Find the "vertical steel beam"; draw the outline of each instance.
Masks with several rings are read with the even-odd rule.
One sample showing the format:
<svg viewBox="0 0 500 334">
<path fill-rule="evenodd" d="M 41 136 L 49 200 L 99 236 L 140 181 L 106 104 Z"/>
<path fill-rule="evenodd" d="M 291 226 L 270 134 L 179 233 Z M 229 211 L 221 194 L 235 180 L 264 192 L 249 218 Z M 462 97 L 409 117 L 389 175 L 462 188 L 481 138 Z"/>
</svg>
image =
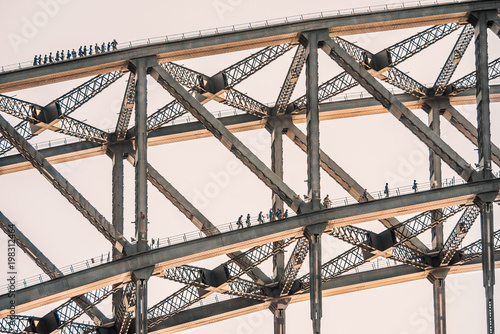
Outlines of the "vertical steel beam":
<svg viewBox="0 0 500 334">
<path fill-rule="evenodd" d="M 430 180 L 431 188 L 433 189 L 442 187 L 442 177 L 441 158 L 433 151 L 429 148 L 429 160 Z M 440 123 L 441 105 L 438 99 L 430 102 L 429 103 L 430 107 L 428 110 L 428 114 L 429 128 L 440 138 Z M 444 243 L 443 226 L 441 222 L 431 229 L 432 241 L 432 248 L 435 250 L 441 250 Z M 434 221 L 441 220 L 442 216 L 442 211 L 438 209 L 431 212 L 433 222 Z"/>
<path fill-rule="evenodd" d="M 313 32 L 306 35 L 308 41 L 306 50 L 307 54 L 306 65 L 306 100 L 307 136 L 307 157 L 308 189 L 308 195 L 311 200 L 313 210 L 318 210 L 321 208 L 320 201 L 320 165 L 319 142 L 319 108 L 318 85 L 319 78 L 318 75 L 318 34 Z"/>
<path fill-rule="evenodd" d="M 446 334 L 446 317 L 445 284 L 445 279 L 450 269 L 442 269 L 438 269 L 430 272 L 427 278 L 433 285 L 434 308 L 435 328 L 435 334 Z"/>
<path fill-rule="evenodd" d="M 135 334 L 147 334 L 148 324 L 148 317 L 147 290 L 148 280 L 154 268 L 150 267 L 133 272 L 133 278 L 136 283 L 136 295 L 135 318 Z"/>
<path fill-rule="evenodd" d="M 477 20 L 475 23 L 475 45 L 476 67 L 477 78 L 476 89 L 477 118 L 478 130 L 478 147 L 480 171 L 482 179 L 488 179 L 492 177 L 492 159 L 491 142 L 490 119 L 490 105 L 488 70 L 488 54 L 487 33 L 488 25 L 486 12 L 473 13 Z M 492 200 L 493 196 L 480 196 L 482 246 L 483 284 L 485 288 L 486 300 L 487 322 L 487 333 L 492 334 L 495 332 L 494 327 L 494 311 L 493 304 L 495 277 L 494 248 L 494 241 L 493 234 L 494 228 Z"/>
<path fill-rule="evenodd" d="M 123 157 L 123 145 L 116 145 L 109 149 L 112 151 L 112 223 L 118 233 L 123 234 L 124 209 L 123 206 L 124 186 Z M 119 289 L 113 293 L 112 302 L 112 306 L 113 314 L 115 317 L 121 303 L 123 293 L 123 289 Z M 113 247 L 112 252 L 113 261 L 122 257 L 122 253 L 119 252 Z"/>
<path fill-rule="evenodd" d="M 272 126 L 271 141 L 271 166 L 272 170 L 279 179 L 283 180 L 283 124 L 281 120 L 274 117 L 271 122 Z M 285 260 L 284 255 L 284 250 L 282 250 L 273 255 L 273 278 L 275 281 L 279 281 L 284 271 Z M 285 309 L 280 309 L 278 308 L 273 312 L 274 316 L 274 334 L 285 334 Z M 276 192 L 272 192 L 272 209 L 274 213 L 278 208 L 283 212 L 284 207 L 283 205 L 283 201 Z M 281 248 L 282 241 L 277 241 L 273 243 L 273 248 Z"/>
<path fill-rule="evenodd" d="M 320 329 L 322 313 L 322 287 L 321 270 L 322 266 L 321 259 L 321 237 L 327 224 L 317 224 L 306 228 L 305 235 L 309 241 L 309 255 L 310 277 L 310 315 L 313 325 L 313 334 L 320 334 Z"/>
<path fill-rule="evenodd" d="M 283 125 L 281 120 L 275 118 L 270 122 L 272 123 L 271 146 L 271 167 L 273 171 L 279 179 L 283 180 Z M 278 282 L 284 272 L 284 251 L 281 251 L 273 256 L 273 279 Z M 278 208 L 283 212 L 284 208 L 283 201 L 276 192 L 272 192 L 272 209 L 274 213 Z M 279 248 L 281 241 L 274 242 L 274 246 Z"/>
<path fill-rule="evenodd" d="M 147 70 L 144 58 L 136 60 L 136 75 L 137 79 L 136 84 L 136 116 L 135 123 L 136 133 L 135 142 L 136 154 L 135 177 L 135 183 L 136 221 L 136 238 L 139 252 L 147 249 L 147 159 Z M 138 285 L 138 290 L 140 290 Z"/>
</svg>

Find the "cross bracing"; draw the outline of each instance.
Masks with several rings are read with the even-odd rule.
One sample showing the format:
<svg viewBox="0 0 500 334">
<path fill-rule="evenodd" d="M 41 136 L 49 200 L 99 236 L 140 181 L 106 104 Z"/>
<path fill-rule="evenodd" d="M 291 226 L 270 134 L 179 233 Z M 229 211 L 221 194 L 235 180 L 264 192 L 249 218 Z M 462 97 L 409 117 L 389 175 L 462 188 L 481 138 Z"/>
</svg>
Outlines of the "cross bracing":
<svg viewBox="0 0 500 334">
<path fill-rule="evenodd" d="M 492 222 L 491 204 L 498 201 L 499 182 L 489 166 L 498 160 L 497 148 L 485 134 L 484 123 L 476 127 L 463 121 L 453 106 L 475 104 L 476 92 L 487 95 L 490 102 L 500 101 L 500 88 L 491 84 L 486 94 L 484 82 L 498 77 L 498 60 L 478 63 L 476 72 L 449 83 L 472 37 L 472 27 L 483 21 L 495 32 L 498 26 L 497 1 L 464 2 L 408 9 L 402 21 L 399 10 L 388 11 L 374 25 L 373 15 L 362 18 L 362 24 L 349 25 L 346 15 L 284 25 L 228 34 L 235 38 L 223 41 L 213 36 L 206 37 L 206 55 L 248 48 L 252 45 L 264 48 L 210 76 L 175 62 L 190 57 L 187 50 L 200 48 L 196 41 L 172 58 L 169 42 L 139 47 L 135 53 L 120 48 L 113 55 L 114 66 L 106 54 L 65 64 L 0 73 L 0 90 L 4 93 L 25 88 L 61 81 L 93 74 L 99 75 L 44 107 L 5 95 L 0 97 L 1 112 L 22 120 L 15 127 L 2 117 L 0 124 L 2 154 L 14 147 L 21 153 L 0 157 L 0 175 L 35 168 L 113 245 L 112 261 L 66 276 L 61 276 L 19 290 L 18 311 L 29 311 L 37 306 L 88 294 L 87 301 L 74 307 L 71 300 L 60 305 L 58 316 L 60 323 L 51 329 L 69 333 L 114 332 L 173 332 L 233 316 L 226 305 L 246 309 L 241 314 L 267 308 L 277 317 L 292 303 L 312 298 L 311 307 L 322 310 L 317 300 L 318 286 L 325 296 L 341 293 L 336 284 L 357 285 L 349 280 L 359 268 L 379 257 L 401 264 L 388 268 L 377 282 L 359 289 L 389 284 L 393 276 L 402 281 L 435 276 L 442 267 L 452 274 L 477 269 L 478 256 L 498 266 L 498 231 L 483 231 L 483 239 L 464 247 L 462 243 L 478 216 Z M 362 187 L 319 148 L 318 121 L 381 113 L 389 112 L 431 151 L 442 159 L 464 182 L 450 187 L 430 187 L 411 194 L 370 194 L 362 201 Z M 148 146 L 177 142 L 212 135 L 295 213 L 287 218 L 263 222 L 254 220 L 243 230 L 232 224 L 225 230 L 215 226 L 156 170 L 148 164 L 145 152 Z M 143 203 L 148 198 L 142 187 L 147 179 L 200 230 L 198 240 L 184 239 L 177 243 L 143 243 L 125 239 L 122 228 L 113 226 L 51 165 L 106 154 L 116 161 L 127 157 L 136 171 L 136 202 Z M 283 130 L 308 156 L 309 183 L 313 198 L 304 201 L 276 169 L 270 168 L 232 132 L 266 128 L 271 132 L 276 122 L 280 122 Z M 130 72 L 116 126 L 113 130 L 104 130 L 69 115 L 126 73 Z M 433 87 L 425 86 L 395 66 L 419 53 L 457 30 L 461 33 Z M 296 51 L 287 71 L 279 79 L 284 82 L 274 103 L 267 104 L 237 88 L 239 84 L 295 47 Z M 437 98 L 443 115 L 479 149 L 481 159 L 477 165 L 463 158 L 456 149 L 418 119 L 414 111 L 421 108 L 431 113 Z M 354 32 L 397 28 L 397 24 L 409 26 L 432 26 L 375 54 L 347 40 Z M 320 166 L 355 199 L 341 208 L 329 205 L 319 208 L 314 201 L 319 197 L 310 178 L 318 176 Z M 147 283 L 150 276 L 161 277 L 183 284 L 183 288 L 164 298 L 165 303 L 146 307 Z M 313 269 L 321 244 L 317 237 L 326 232 L 355 247 Z M 113 317 L 108 323 L 80 324 L 77 318 L 111 294 L 118 297 Z M 146 79 L 147 73 L 174 97 L 173 101 L 146 117 Z M 459 211 L 464 211 L 442 248 L 431 250 L 420 241 L 425 232 L 443 224 Z M 319 46 L 345 71 L 322 84 L 311 79 Z M 70 143 L 40 151 L 27 141 L 46 129 L 83 140 L 76 145 Z M 211 316 L 196 323 L 185 320 L 203 309 L 194 305 L 213 294 L 232 295 L 234 299 L 215 301 Z M 332 101 L 334 97 L 360 84 L 373 98 L 362 97 L 346 101 Z M 48 320 L 21 316 L 9 331 L 25 330 L 36 322 L 42 333 Z M 194 266 L 189 263 L 228 253 L 230 260 L 213 269 Z M 239 109 L 239 115 L 228 117 L 209 111 L 205 105 L 213 101 Z M 290 102 L 303 68 L 307 79 L 308 93 L 294 102 Z M 384 232 L 374 233 L 354 225 L 378 219 L 386 226 Z M 270 278 L 259 267 L 262 261 L 272 256 L 277 275 Z M 147 223 L 141 222 L 144 212 L 136 209 L 136 237 L 147 233 Z M 290 246 L 290 258 L 279 271 L 276 256 Z M 195 122 L 176 125 L 170 123 L 189 112 Z M 307 256 L 310 260 L 310 274 L 298 275 Z M 295 123 L 308 122 L 307 135 L 293 128 Z M 50 264 L 36 256 L 32 259 L 48 273 Z M 415 213 L 414 218 L 400 222 L 394 217 Z M 312 320 L 315 333 L 319 333 L 319 317 Z M 390 92 L 388 84 L 399 88 L 401 93 Z M 489 313 L 488 329 L 493 330 L 493 320 Z M 315 96 L 319 103 L 314 109 L 310 102 Z M 486 294 L 492 310 L 491 288 Z M 130 126 L 133 110 L 136 114 L 135 124 Z M 3 294 L 0 305 L 6 306 L 7 298 Z M 439 11 L 439 15 L 429 16 L 429 11 Z M 484 119 L 483 103 L 478 103 Z M 266 29 L 267 41 L 260 35 Z M 427 17 L 420 24 L 416 17 Z"/>
</svg>

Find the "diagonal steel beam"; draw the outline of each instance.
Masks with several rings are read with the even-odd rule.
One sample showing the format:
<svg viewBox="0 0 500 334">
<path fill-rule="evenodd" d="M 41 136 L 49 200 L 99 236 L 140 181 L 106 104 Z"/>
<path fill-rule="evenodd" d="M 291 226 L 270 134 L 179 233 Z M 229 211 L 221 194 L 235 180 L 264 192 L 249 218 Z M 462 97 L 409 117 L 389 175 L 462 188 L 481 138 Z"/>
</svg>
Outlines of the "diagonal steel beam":
<svg viewBox="0 0 500 334">
<path fill-rule="evenodd" d="M 293 284 L 302 265 L 309 251 L 309 242 L 306 237 L 302 237 L 298 239 L 296 244 L 282 275 L 279 282 L 279 286 L 281 289 L 280 295 L 282 296 L 288 294 L 292 288 Z"/>
<path fill-rule="evenodd" d="M 160 65 L 151 68 L 151 75 L 156 80 L 203 124 L 215 137 L 253 172 L 273 191 L 277 193 L 290 208 L 296 212 L 300 212 L 300 206 L 302 202 L 294 192 L 281 180 L 233 134 L 218 120 L 211 114 L 163 69 Z"/>
<path fill-rule="evenodd" d="M 476 88 L 477 79 L 477 74 L 475 70 L 461 78 L 449 84 L 449 92 L 445 95 L 453 96 L 468 90 L 471 89 Z M 488 64 L 488 79 L 491 80 L 498 78 L 500 75 L 500 57 Z"/>
<path fill-rule="evenodd" d="M 233 88 L 230 88 L 221 95 L 218 96 L 215 100 L 226 105 L 239 109 L 251 114 L 258 116 L 262 118 L 267 116 L 270 108 L 262 103 L 237 90 Z"/>
<path fill-rule="evenodd" d="M 476 205 L 472 205 L 466 209 L 455 226 L 443 247 L 442 253 L 442 257 L 441 266 L 448 265 L 457 251 L 468 232 L 479 215 L 480 209 Z"/>
<path fill-rule="evenodd" d="M 287 108 L 289 102 L 292 95 L 301 72 L 304 66 L 306 58 L 306 51 L 303 45 L 299 44 L 296 51 L 289 69 L 284 82 L 282 86 L 274 107 L 270 111 L 270 116 L 283 113 Z"/>
<path fill-rule="evenodd" d="M 148 162 L 147 169 L 147 177 L 151 184 L 155 186 L 160 193 L 161 193 L 199 229 L 203 233 L 208 236 L 220 234 L 220 230 L 193 205 L 170 183 L 152 166 Z M 254 268 L 249 272 L 249 276 L 257 282 L 261 284 L 269 283 L 272 280 L 258 268 Z M 243 269 L 247 260 L 245 257 L 241 257 L 242 252 L 237 252 L 229 253 L 226 255 L 237 262 Z M 130 152 L 127 159 L 130 163 L 134 164 L 135 154 Z"/>
<path fill-rule="evenodd" d="M 0 214 L 0 228 L 10 237 L 14 239 L 16 243 L 28 257 L 32 259 L 38 267 L 42 269 L 42 271 L 52 279 L 64 276 L 62 272 L 24 235 L 1 211 Z M 83 310 L 98 326 L 106 323 L 110 320 L 96 307 L 89 307 L 92 303 L 87 299 L 85 295 L 79 295 L 70 299 Z"/>
<path fill-rule="evenodd" d="M 449 82 L 460 62 L 464 54 L 474 35 L 474 27 L 468 23 L 463 29 L 458 39 L 444 65 L 433 87 L 435 96 L 439 96 L 443 94 Z"/>
<path fill-rule="evenodd" d="M 385 79 L 383 80 L 394 86 L 399 88 L 408 93 L 418 98 L 425 97 L 428 93 L 428 89 L 423 85 L 400 70 L 395 67 L 391 67 L 385 74 Z"/>
<path fill-rule="evenodd" d="M 443 112 L 443 117 L 449 121 L 452 125 L 468 139 L 477 147 L 478 145 L 478 132 L 476 127 L 469 121 L 458 111 L 448 102 Z M 500 167 L 500 148 L 492 143 L 491 144 L 492 156 L 492 160 Z"/>
<path fill-rule="evenodd" d="M 115 228 L 60 174 L 55 168 L 16 131 L 4 118 L 0 116 L 0 131 L 4 136 L 21 154 L 29 162 L 88 220 L 118 251 L 122 252 L 125 246 L 129 245 L 128 241 L 120 234 L 116 232 Z"/>
<path fill-rule="evenodd" d="M 430 129 L 403 104 L 396 98 L 365 69 L 352 59 L 344 50 L 331 40 L 323 42 L 323 50 L 343 68 L 350 74 L 391 113 L 416 135 L 419 139 L 438 155 L 459 175 L 465 180 L 469 181 L 474 171 L 468 163 L 462 158 L 448 145 Z"/>
<path fill-rule="evenodd" d="M 362 196 L 364 188 L 328 156 L 324 151 L 320 149 L 320 164 L 321 168 L 337 182 L 341 186 L 355 199 L 360 202 L 362 201 Z M 287 129 L 286 135 L 303 151 L 307 153 L 306 135 L 292 123 L 290 123 L 285 126 Z M 428 247 L 416 238 L 406 243 L 408 247 L 419 249 L 423 251 L 428 251 Z M 389 228 L 400 224 L 397 218 L 387 218 L 379 220 L 385 227 Z M 370 195 L 368 194 L 370 200 L 375 199 Z M 404 232 L 404 228 L 403 226 L 402 232 Z"/>
<path fill-rule="evenodd" d="M 116 135 L 118 141 L 124 140 L 126 136 L 128 127 L 133 110 L 135 101 L 135 94 L 136 90 L 135 88 L 136 84 L 136 80 L 135 73 L 131 72 L 128 79 L 125 92 L 120 110 L 120 111 L 115 131 Z"/>
</svg>

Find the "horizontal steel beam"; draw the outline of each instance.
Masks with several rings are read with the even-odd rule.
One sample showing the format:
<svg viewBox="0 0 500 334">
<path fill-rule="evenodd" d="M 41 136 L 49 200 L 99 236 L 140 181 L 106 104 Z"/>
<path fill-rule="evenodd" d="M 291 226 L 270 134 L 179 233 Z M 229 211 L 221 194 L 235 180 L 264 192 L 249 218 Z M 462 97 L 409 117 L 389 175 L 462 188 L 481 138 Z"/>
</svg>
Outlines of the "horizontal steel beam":
<svg viewBox="0 0 500 334">
<path fill-rule="evenodd" d="M 267 46 L 286 43 L 297 43 L 300 33 L 304 31 L 329 29 L 331 36 L 338 36 L 433 25 L 454 22 L 466 22 L 469 11 L 494 10 L 500 7 L 500 1 L 482 0 L 443 4 L 355 14 L 340 15 L 318 19 L 307 19 L 289 23 L 269 25 L 237 31 L 216 34 L 204 37 L 196 37 L 155 43 L 84 57 L 4 73 L 0 74 L 0 92 L 12 91 L 32 87 L 118 70 L 125 70 L 130 59 L 152 56 L 157 56 L 160 62 L 164 62 L 218 54 Z"/>
<path fill-rule="evenodd" d="M 271 223 L 234 231 L 160 248 L 137 254 L 63 277 L 17 291 L 16 298 L 18 312 L 24 312 L 30 309 L 87 292 L 111 284 L 130 281 L 132 271 L 151 266 L 155 267 L 153 274 L 160 275 L 162 270 L 183 264 L 189 263 L 287 238 L 302 236 L 305 227 L 323 222 L 328 222 L 327 230 L 337 226 L 350 225 L 369 221 L 430 210 L 461 204 L 471 203 L 478 194 L 500 190 L 500 179 L 491 180 L 476 182 L 373 201 L 365 203 L 338 207 L 300 215 Z M 1 295 L 0 300 L 0 317 L 8 316 L 8 307 L 10 300 L 7 295 Z"/>
<path fill-rule="evenodd" d="M 242 298 L 238 298 L 194 308 L 181 312 L 160 324 L 150 329 L 149 333 L 154 334 L 170 334 L 198 327 L 204 325 L 263 310 L 269 307 L 270 302 L 264 302 Z M 427 277 L 428 272 L 409 266 L 399 265 L 381 269 L 377 269 L 364 272 L 343 275 L 322 285 L 323 293 L 323 297 L 327 297 L 337 295 L 384 286 L 423 279 Z M 449 274 L 453 274 L 477 271 L 481 270 L 480 263 L 480 258 L 462 266 L 452 267 Z M 291 296 L 290 303 L 302 302 L 309 299 L 309 293 L 303 293 Z M 500 251 L 496 251 L 496 267 L 500 269 Z"/>
</svg>

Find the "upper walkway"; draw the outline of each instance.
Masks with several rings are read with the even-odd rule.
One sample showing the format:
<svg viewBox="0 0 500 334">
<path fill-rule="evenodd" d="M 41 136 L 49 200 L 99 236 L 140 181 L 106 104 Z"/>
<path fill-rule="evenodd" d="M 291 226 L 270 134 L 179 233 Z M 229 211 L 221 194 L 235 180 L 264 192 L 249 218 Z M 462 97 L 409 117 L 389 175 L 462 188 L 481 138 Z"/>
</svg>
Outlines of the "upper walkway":
<svg viewBox="0 0 500 334">
<path fill-rule="evenodd" d="M 118 70 L 128 70 L 128 60 L 145 57 L 156 57 L 159 62 L 164 62 L 218 54 L 288 43 L 297 44 L 301 33 L 305 31 L 327 29 L 331 36 L 342 36 L 355 34 L 458 22 L 466 22 L 468 13 L 472 11 L 493 10 L 500 8 L 500 1 L 483 0 L 475 1 L 441 0 L 425 0 L 403 3 L 301 15 L 272 20 L 261 21 L 252 23 L 205 30 L 128 42 L 118 44 L 118 50 L 33 67 L 33 61 L 19 63 L 2 67 L 0 74 L 0 93 L 85 77 Z"/>
</svg>

